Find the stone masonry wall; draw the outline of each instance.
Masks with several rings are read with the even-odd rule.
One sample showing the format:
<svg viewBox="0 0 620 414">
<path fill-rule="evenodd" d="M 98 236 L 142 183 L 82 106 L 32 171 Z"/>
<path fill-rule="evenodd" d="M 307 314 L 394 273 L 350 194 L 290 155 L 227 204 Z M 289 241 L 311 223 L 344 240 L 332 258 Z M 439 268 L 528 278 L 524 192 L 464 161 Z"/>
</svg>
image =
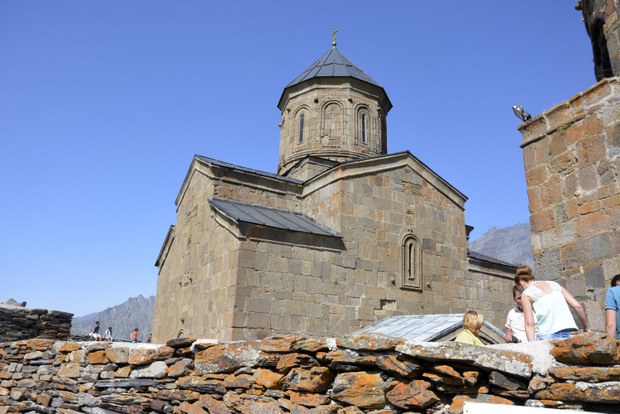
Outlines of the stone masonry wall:
<svg viewBox="0 0 620 414">
<path fill-rule="evenodd" d="M 290 196 L 291 188 L 273 188 L 261 178 L 245 175 L 223 168 L 212 166 L 195 159 L 195 171 L 191 168 L 178 200 L 177 222 L 165 249 L 169 249 L 165 259 L 158 262 L 159 270 L 153 331 L 153 339 L 159 342 L 171 337 L 187 335 L 231 340 L 233 336 L 234 313 L 240 246 L 239 240 L 214 220 L 212 209 L 208 203 L 208 199 L 221 197 L 231 200 L 283 209 L 291 209 L 294 197 Z"/>
<path fill-rule="evenodd" d="M 4 342 L 9 341 L 14 341 L 31 338 L 44 338 L 67 339 L 69 336 L 73 314 L 64 312 L 47 310 L 0 304 L 0 341 Z"/>
<path fill-rule="evenodd" d="M 407 152 L 391 156 L 388 169 L 384 160 L 373 159 L 344 164 L 331 174 L 316 179 L 303 188 L 297 183 L 195 161 L 179 197 L 177 222 L 158 260 L 160 269 L 153 332 L 154 342 L 173 337 L 203 337 L 221 340 L 251 340 L 294 333 L 317 336 L 349 334 L 387 316 L 409 314 L 460 313 L 472 309 L 480 310 L 491 323 L 503 327 L 506 312 L 512 307 L 512 274 L 508 278 L 481 273 L 469 273 L 467 266 L 467 244 L 463 208 L 466 198 Z M 233 222 L 210 207 L 207 200 L 220 197 L 228 200 L 303 213 L 342 236 L 330 237 Z M 405 285 L 404 239 L 414 235 L 418 244 L 416 286 Z"/>
<path fill-rule="evenodd" d="M 14 412 L 111 414 L 116 413 L 162 413 L 212 414 L 253 413 L 338 414 L 461 413 L 467 401 L 495 404 L 582 409 L 586 411 L 616 412 L 620 391 L 620 361 L 618 341 L 601 334 L 590 333 L 564 340 L 497 346 L 477 346 L 454 343 L 411 343 L 383 337 L 312 338 L 299 336 L 272 337 L 259 341 L 226 343 L 180 338 L 168 341 L 166 345 L 89 342 L 78 343 L 36 339 L 0 344 L 0 413 Z"/>
<path fill-rule="evenodd" d="M 347 299 L 334 298 L 334 308 L 343 308 L 342 321 L 333 321 L 322 334 L 340 335 L 350 333 L 380 319 L 393 315 L 458 313 L 473 309 L 481 311 L 486 319 L 497 326 L 503 326 L 507 310 L 513 307 L 511 293 L 513 280 L 489 275 L 467 272 L 467 243 L 463 209 L 442 192 L 438 182 L 431 182 L 431 177 L 423 177 L 406 164 L 390 170 L 372 174 L 360 174 L 359 170 L 343 168 L 336 176 L 343 178 L 318 189 L 307 196 L 306 213 L 312 217 L 321 216 L 321 222 L 341 234 L 345 247 L 339 255 L 326 255 L 321 274 L 314 274 L 334 283 L 323 290 L 323 295 L 341 291 Z M 414 235 L 419 243 L 421 252 L 420 285 L 417 289 L 403 286 L 403 241 L 406 235 Z"/>
<path fill-rule="evenodd" d="M 534 255 L 539 279 L 558 280 L 585 305 L 591 327 L 601 331 L 604 326 L 602 305 L 608 282 L 620 269 L 620 77 L 603 79 L 592 87 L 519 126 L 524 139 L 522 144 L 526 174 Z"/>
</svg>

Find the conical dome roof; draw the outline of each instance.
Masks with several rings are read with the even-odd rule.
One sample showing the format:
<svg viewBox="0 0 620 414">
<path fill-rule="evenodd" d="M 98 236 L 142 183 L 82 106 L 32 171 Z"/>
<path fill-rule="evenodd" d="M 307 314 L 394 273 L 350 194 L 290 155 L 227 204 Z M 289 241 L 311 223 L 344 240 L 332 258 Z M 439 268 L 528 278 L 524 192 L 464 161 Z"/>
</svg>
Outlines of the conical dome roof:
<svg viewBox="0 0 620 414">
<path fill-rule="evenodd" d="M 326 53 L 294 80 L 285 87 L 290 87 L 312 78 L 321 77 L 353 77 L 379 87 L 382 86 L 356 65 L 334 46 Z"/>
</svg>

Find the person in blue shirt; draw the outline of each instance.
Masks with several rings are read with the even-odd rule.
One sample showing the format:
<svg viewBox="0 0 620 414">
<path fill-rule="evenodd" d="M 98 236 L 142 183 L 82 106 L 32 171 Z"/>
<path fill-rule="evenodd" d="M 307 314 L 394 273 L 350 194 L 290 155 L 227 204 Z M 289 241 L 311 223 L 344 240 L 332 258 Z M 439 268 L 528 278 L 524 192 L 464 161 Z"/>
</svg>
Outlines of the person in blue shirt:
<svg viewBox="0 0 620 414">
<path fill-rule="evenodd" d="M 605 303 L 605 310 L 606 322 L 605 329 L 608 336 L 613 338 L 620 339 L 620 273 L 612 278 L 611 283 L 611 288 L 606 292 Z"/>
</svg>

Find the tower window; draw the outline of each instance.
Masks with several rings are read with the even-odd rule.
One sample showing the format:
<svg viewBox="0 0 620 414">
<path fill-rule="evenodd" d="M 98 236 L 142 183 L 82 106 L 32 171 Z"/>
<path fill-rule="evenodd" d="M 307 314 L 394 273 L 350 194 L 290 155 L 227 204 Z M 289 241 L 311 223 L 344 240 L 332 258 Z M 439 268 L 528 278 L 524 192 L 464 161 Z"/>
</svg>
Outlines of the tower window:
<svg viewBox="0 0 620 414">
<path fill-rule="evenodd" d="M 304 124 L 305 116 L 303 113 L 300 115 L 299 122 L 299 141 L 300 143 L 303 142 Z"/>
<path fill-rule="evenodd" d="M 367 142 L 366 133 L 366 115 L 364 112 L 361 117 L 361 137 L 362 143 L 366 143 Z"/>
<path fill-rule="evenodd" d="M 369 115 L 369 111 L 367 107 L 363 106 L 358 108 L 356 114 L 356 125 L 355 140 L 356 144 L 360 144 L 367 145 L 371 139 L 372 136 L 371 119 Z"/>
</svg>

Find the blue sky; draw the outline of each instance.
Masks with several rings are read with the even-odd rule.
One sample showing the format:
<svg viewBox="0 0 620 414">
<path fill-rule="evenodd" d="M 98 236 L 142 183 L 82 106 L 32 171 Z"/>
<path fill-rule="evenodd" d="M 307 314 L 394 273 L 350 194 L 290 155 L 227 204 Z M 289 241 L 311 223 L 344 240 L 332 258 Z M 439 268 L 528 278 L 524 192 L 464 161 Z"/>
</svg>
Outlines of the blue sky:
<svg viewBox="0 0 620 414">
<path fill-rule="evenodd" d="M 284 87 L 331 47 L 333 28 L 338 28 L 338 49 L 383 86 L 394 106 L 388 116 L 388 153 L 408 150 L 468 197 L 465 214 L 474 240 L 492 227 L 505 227 L 529 220 L 519 124 L 510 107 L 518 103 L 535 116 L 595 83 L 589 39 L 573 2 L 547 0 L 497 1 L 270 1 L 5 1 L 0 2 L 0 212 L 4 220 L 0 249 L 0 300 L 28 301 L 28 306 L 61 310 L 82 315 L 122 303 L 129 297 L 155 295 L 158 270 L 153 266 L 169 226 L 175 222 L 175 200 L 194 153 L 268 172 L 277 172 L 280 114 L 276 105 Z"/>
</svg>

